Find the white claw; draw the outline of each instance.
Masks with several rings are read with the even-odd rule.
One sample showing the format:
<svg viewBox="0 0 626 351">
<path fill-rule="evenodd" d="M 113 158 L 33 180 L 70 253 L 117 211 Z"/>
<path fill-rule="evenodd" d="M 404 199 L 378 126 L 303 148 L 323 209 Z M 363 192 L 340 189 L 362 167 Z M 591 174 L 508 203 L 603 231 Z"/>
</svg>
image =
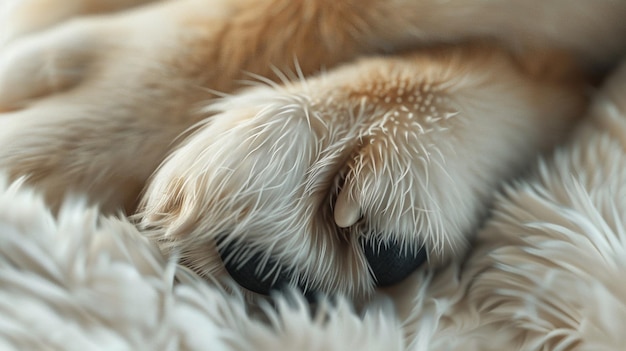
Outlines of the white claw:
<svg viewBox="0 0 626 351">
<path fill-rule="evenodd" d="M 340 193 L 335 204 L 334 214 L 334 218 L 337 226 L 344 228 L 344 227 L 348 227 L 356 223 L 359 219 L 361 215 L 361 209 L 359 205 L 354 197 L 350 195 L 350 191 L 345 187 Z"/>
</svg>

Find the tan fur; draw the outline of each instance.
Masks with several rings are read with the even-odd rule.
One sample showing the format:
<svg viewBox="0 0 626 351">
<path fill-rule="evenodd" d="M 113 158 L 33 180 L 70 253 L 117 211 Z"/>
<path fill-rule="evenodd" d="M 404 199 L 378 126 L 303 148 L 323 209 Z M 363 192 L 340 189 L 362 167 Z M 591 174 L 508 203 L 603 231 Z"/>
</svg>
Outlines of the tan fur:
<svg viewBox="0 0 626 351">
<path fill-rule="evenodd" d="M 509 1 L 358 0 L 191 0 L 161 1 L 130 9 L 142 1 L 115 2 L 108 8 L 95 8 L 93 2 L 28 0 L 9 9 L 0 25 L 0 112 L 0 165 L 14 178 L 25 175 L 45 193 L 51 206 L 58 206 L 67 192 L 81 192 L 108 211 L 135 212 L 143 188 L 143 206 L 137 217 L 168 250 L 182 250 L 189 265 L 207 276 L 224 274 L 212 242 L 222 230 L 245 237 L 295 270 L 316 288 L 359 296 L 366 295 L 374 288 L 366 265 L 352 238 L 360 231 L 382 232 L 381 239 L 396 239 L 414 246 L 416 237 L 426 242 L 433 264 L 460 253 L 499 181 L 524 165 L 533 155 L 557 142 L 577 118 L 584 102 L 577 71 L 564 68 L 561 53 L 586 69 L 610 64 L 625 51 L 626 3 L 610 0 Z M 233 94 L 242 79 L 268 80 L 270 87 L 260 87 L 215 102 L 200 112 L 210 96 L 207 90 Z M 489 45 L 461 47 L 432 44 L 465 42 L 478 37 L 498 42 L 504 49 Z M 362 55 L 395 54 L 354 61 Z M 289 250 L 273 248 L 276 243 L 290 243 Z M 54 10 L 56 14 L 42 20 L 39 14 Z M 295 82 L 270 83 L 291 76 Z M 328 73 L 308 78 L 324 68 Z"/>
</svg>

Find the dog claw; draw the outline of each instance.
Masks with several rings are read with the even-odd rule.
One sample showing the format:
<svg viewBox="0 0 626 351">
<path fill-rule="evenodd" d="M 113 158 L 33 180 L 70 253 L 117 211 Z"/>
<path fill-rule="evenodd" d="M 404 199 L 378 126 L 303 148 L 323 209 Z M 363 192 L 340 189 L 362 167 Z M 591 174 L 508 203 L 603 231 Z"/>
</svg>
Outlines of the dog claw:
<svg viewBox="0 0 626 351">
<path fill-rule="evenodd" d="M 347 189 L 343 189 L 340 193 L 335 204 L 334 215 L 335 222 L 339 227 L 343 228 L 351 226 L 357 222 L 361 216 L 361 209 L 353 195 L 352 197 Z"/>
</svg>

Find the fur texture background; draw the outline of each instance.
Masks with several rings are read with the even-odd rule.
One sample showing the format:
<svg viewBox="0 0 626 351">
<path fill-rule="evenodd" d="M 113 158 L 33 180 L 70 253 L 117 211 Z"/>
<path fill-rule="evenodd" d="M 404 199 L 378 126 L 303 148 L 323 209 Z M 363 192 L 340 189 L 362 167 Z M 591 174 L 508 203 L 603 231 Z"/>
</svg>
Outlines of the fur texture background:
<svg viewBox="0 0 626 351">
<path fill-rule="evenodd" d="M 626 341 L 621 325 L 626 322 L 626 284 L 621 280 L 626 264 L 626 65 L 614 71 L 601 89 L 587 94 L 574 67 L 604 69 L 623 55 L 626 5 L 614 0 L 598 0 L 592 7 L 586 0 L 457 2 L 398 0 L 381 1 L 189 0 L 154 2 L 143 0 L 67 0 L 62 7 L 53 1 L 25 0 L 0 7 L 0 318 L 0 350 L 537 350 L 621 350 Z M 264 297 L 242 290 L 228 275 L 219 248 L 220 237 L 258 249 L 298 273 L 290 279 L 339 297 L 321 297 L 313 305 L 295 289 Z M 429 251 L 429 264 L 396 286 L 377 289 L 358 240 L 363 237 L 413 248 L 423 243 Z M 580 127 L 553 153 L 536 160 L 530 173 L 499 189 L 500 182 L 567 135 L 586 104 L 586 94 L 592 102 Z M 264 83 L 230 96 L 237 80 L 248 77 Z M 488 220 L 474 239 L 466 235 L 486 214 L 485 204 L 495 197 Z M 502 45 L 458 43 L 482 36 L 501 41 Z M 207 104 L 204 100 L 212 88 L 223 97 Z M 564 49 L 574 63 L 544 48 Z M 322 64 L 333 68 L 312 78 Z"/>
<path fill-rule="evenodd" d="M 39 196 L 18 181 L 10 185 L 3 179 L 0 200 L 0 296 L 0 344 L 5 350 L 48 349 L 79 350 L 113 349 L 126 350 L 248 350 L 253 349 L 344 350 L 620 350 L 625 343 L 622 324 L 626 317 L 626 289 L 622 277 L 626 264 L 626 227 L 624 223 L 626 180 L 626 117 L 623 100 L 626 84 L 626 69 L 620 70 L 597 97 L 588 119 L 570 143 L 546 160 L 540 161 L 534 176 L 511 185 L 498 197 L 492 218 L 478 236 L 476 246 L 467 260 L 458 260 L 438 273 L 419 272 L 396 288 L 380 293 L 379 299 L 357 315 L 345 301 L 321 302 L 313 315 L 304 300 L 296 294 L 275 297 L 274 308 L 262 303 L 260 310 L 247 310 L 242 296 L 231 294 L 169 261 L 126 220 L 103 216 L 77 199 L 68 200 L 56 219 Z M 395 301 L 395 311 L 388 299 Z"/>
<path fill-rule="evenodd" d="M 358 315 L 345 301 L 322 302 L 312 314 L 303 298 L 294 293 L 275 297 L 274 307 L 262 303 L 260 309 L 247 310 L 242 296 L 233 295 L 163 258 L 158 249 L 125 220 L 101 216 L 78 199 L 68 200 L 56 219 L 39 196 L 19 181 L 10 185 L 3 179 L 0 200 L 0 312 L 0 344 L 5 350 L 46 349 L 81 350 L 115 349 L 122 350 L 248 350 L 252 349 L 347 350 L 620 350 L 626 341 L 621 327 L 626 317 L 626 286 L 621 278 L 626 267 L 626 201 L 626 117 L 623 96 L 626 86 L 626 67 L 621 68 L 597 97 L 587 120 L 570 143 L 538 163 L 534 176 L 509 186 L 496 202 L 492 217 L 478 236 L 476 246 L 466 261 L 460 260 L 436 273 L 419 272 L 397 287 L 381 293 L 379 299 Z"/>
</svg>

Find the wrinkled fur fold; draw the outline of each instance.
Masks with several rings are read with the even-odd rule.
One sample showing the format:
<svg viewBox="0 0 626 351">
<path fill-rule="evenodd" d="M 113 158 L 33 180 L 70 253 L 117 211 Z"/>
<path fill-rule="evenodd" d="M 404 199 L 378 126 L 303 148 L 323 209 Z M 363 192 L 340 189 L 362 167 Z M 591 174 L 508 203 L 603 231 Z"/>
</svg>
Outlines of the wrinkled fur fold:
<svg viewBox="0 0 626 351">
<path fill-rule="evenodd" d="M 79 200 L 69 200 L 55 218 L 39 196 L 19 181 L 10 185 L 3 179 L 0 200 L 0 347 L 7 350 L 42 349 L 86 350 L 105 349 L 217 350 L 282 349 L 315 350 L 619 350 L 625 342 L 620 323 L 626 319 L 626 288 L 621 277 L 626 265 L 626 232 L 624 225 L 626 178 L 626 65 L 610 79 L 603 91 L 597 95 L 587 120 L 568 144 L 538 163 L 535 174 L 508 186 L 496 201 L 491 219 L 479 233 L 475 248 L 466 261 L 458 260 L 435 275 L 420 271 L 401 285 L 382 293 L 377 303 L 357 315 L 346 302 L 321 303 L 312 315 L 304 299 L 293 294 L 275 296 L 274 307 L 261 303 L 261 311 L 249 312 L 242 297 L 230 294 L 167 259 L 126 220 L 103 216 Z M 384 300 L 390 298 L 397 305 L 395 310 Z"/>
</svg>

